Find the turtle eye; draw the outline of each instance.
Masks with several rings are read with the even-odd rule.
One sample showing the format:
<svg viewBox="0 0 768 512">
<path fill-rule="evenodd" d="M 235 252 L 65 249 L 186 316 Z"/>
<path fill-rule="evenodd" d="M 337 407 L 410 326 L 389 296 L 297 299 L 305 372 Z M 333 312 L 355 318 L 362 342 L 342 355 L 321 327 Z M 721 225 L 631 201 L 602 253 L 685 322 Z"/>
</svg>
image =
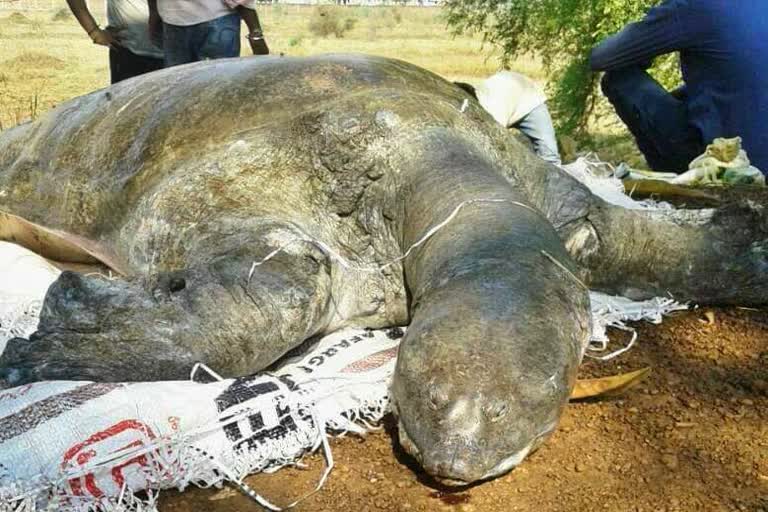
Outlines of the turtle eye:
<svg viewBox="0 0 768 512">
<path fill-rule="evenodd" d="M 505 417 L 508 412 L 508 403 L 501 401 L 494 401 L 487 405 L 483 408 L 483 412 L 490 422 L 495 422 L 500 420 Z"/>
<path fill-rule="evenodd" d="M 433 383 L 429 385 L 428 392 L 429 404 L 432 409 L 436 410 L 447 404 L 449 398 L 448 393 L 444 386 L 438 385 Z"/>
</svg>

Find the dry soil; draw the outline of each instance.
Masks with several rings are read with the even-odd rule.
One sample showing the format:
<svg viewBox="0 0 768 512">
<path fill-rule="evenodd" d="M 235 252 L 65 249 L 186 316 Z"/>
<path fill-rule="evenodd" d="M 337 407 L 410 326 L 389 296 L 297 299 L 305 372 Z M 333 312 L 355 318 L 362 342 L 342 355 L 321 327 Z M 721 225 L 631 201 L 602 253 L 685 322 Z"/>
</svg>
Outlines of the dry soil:
<svg viewBox="0 0 768 512">
<path fill-rule="evenodd" d="M 604 510 L 619 512 L 728 511 L 768 512 L 768 311 L 734 308 L 679 313 L 658 326 L 640 324 L 638 346 L 612 362 L 585 361 L 582 376 L 599 376 L 652 365 L 654 371 L 644 383 L 616 399 L 570 404 L 554 437 L 517 469 L 497 480 L 454 492 L 434 486 L 393 444 L 392 427 L 363 439 L 347 438 L 332 442 L 336 465 L 325 487 L 296 507 L 300 511 L 489 511 L 582 512 Z M 182 494 L 166 493 L 160 500 L 162 512 L 241 512 L 262 510 L 236 490 L 227 488 L 219 490 L 190 490 Z M 270 500 L 285 505 L 313 488 L 323 468 L 321 456 L 307 457 L 308 469 L 285 469 L 271 475 L 256 475 L 247 482 Z M 612 333 L 618 340 L 624 334 Z"/>
</svg>

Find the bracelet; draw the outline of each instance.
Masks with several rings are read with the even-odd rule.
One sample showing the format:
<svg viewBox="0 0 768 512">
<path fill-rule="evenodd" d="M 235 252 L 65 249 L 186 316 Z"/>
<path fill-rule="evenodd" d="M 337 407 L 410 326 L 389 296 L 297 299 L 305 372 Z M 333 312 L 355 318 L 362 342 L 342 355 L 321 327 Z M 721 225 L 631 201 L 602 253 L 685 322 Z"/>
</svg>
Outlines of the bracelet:
<svg viewBox="0 0 768 512">
<path fill-rule="evenodd" d="M 102 29 L 97 25 L 97 26 L 86 33 L 88 34 L 86 35 L 91 36 L 91 34 L 97 31 Z"/>
<path fill-rule="evenodd" d="M 247 39 L 251 41 L 255 41 L 264 40 L 263 32 L 259 31 L 255 31 L 250 33 L 246 36 Z"/>
</svg>

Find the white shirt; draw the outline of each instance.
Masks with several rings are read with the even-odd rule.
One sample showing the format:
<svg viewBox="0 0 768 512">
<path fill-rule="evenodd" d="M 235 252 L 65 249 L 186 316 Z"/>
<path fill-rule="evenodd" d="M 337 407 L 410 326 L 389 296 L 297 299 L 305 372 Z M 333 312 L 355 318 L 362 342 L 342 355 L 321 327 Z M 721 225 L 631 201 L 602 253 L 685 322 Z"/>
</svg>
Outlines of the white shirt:
<svg viewBox="0 0 768 512">
<path fill-rule="evenodd" d="M 533 110 L 546 102 L 546 97 L 536 83 L 524 75 L 510 71 L 501 71 L 483 81 L 480 85 L 475 88 L 479 103 L 500 124 L 508 128 L 514 125 Z"/>
<path fill-rule="evenodd" d="M 106 7 L 108 27 L 113 29 L 121 46 L 138 55 L 163 59 L 163 52 L 150 41 L 148 30 L 148 20 L 149 14 L 147 0 L 106 0 Z"/>
<path fill-rule="evenodd" d="M 214 19 L 237 12 L 230 8 L 221 0 L 157 0 L 159 14 L 164 23 L 179 26 L 189 26 L 210 21 Z M 249 8 L 253 8 L 254 0 L 250 0 L 241 5 Z"/>
</svg>

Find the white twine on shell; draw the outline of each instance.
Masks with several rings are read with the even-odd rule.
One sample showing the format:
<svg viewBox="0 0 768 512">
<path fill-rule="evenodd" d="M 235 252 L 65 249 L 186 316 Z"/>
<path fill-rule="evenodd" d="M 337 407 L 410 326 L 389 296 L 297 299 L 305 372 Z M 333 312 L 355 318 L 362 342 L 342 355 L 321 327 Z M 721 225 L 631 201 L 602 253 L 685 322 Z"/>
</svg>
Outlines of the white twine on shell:
<svg viewBox="0 0 768 512">
<path fill-rule="evenodd" d="M 517 201 L 502 199 L 485 198 L 466 200 L 457 205 L 451 213 L 444 220 L 428 229 L 426 233 L 409 247 L 404 253 L 380 266 L 358 266 L 349 261 L 322 241 L 301 232 L 301 237 L 291 241 L 275 249 L 260 260 L 253 263 L 248 274 L 248 283 L 249 283 L 257 267 L 261 266 L 292 245 L 301 242 L 315 244 L 345 269 L 360 272 L 379 272 L 406 259 L 415 249 L 422 245 L 439 231 L 451 223 L 462 209 L 467 206 L 479 203 L 507 203 L 528 209 L 538 215 L 542 215 L 539 211 L 528 205 Z M 606 355 L 598 356 L 586 353 L 587 357 L 603 361 L 612 359 L 630 350 L 634 345 L 637 339 L 637 334 L 634 329 L 621 323 L 612 322 L 611 326 L 633 333 L 629 343 L 624 347 Z M 541 249 L 540 253 L 574 280 L 582 288 L 589 290 L 588 286 L 560 261 L 546 251 Z M 607 350 L 607 341 L 599 340 L 592 340 L 586 351 L 601 352 Z M 599 165 L 603 164 L 614 170 L 611 164 L 598 161 L 591 161 L 584 159 L 590 165 Z"/>
<path fill-rule="evenodd" d="M 325 243 L 302 232 L 300 237 L 277 248 L 260 260 L 253 263 L 248 274 L 249 283 L 257 267 L 261 266 L 289 247 L 300 242 L 306 242 L 316 245 L 344 268 L 351 271 L 372 273 L 382 271 L 404 260 L 417 248 L 422 245 L 434 235 L 453 221 L 458 214 L 464 207 L 480 203 L 507 203 L 525 208 L 541 216 L 537 210 L 525 203 L 504 199 L 485 198 L 465 200 L 455 207 L 451 214 L 439 223 L 433 226 L 420 238 L 415 242 L 401 255 L 380 266 L 359 266 L 352 263 Z"/>
</svg>

